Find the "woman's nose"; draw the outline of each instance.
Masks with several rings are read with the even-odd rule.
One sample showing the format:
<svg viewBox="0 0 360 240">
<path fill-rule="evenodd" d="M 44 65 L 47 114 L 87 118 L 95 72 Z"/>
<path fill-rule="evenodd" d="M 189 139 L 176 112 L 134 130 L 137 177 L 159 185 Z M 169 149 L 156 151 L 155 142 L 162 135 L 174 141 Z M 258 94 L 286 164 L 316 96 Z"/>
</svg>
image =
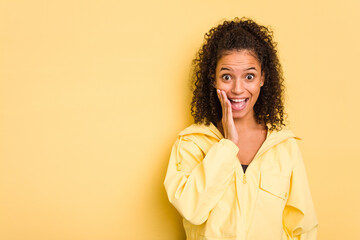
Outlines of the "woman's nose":
<svg viewBox="0 0 360 240">
<path fill-rule="evenodd" d="M 239 79 L 237 79 L 237 80 L 233 82 L 233 84 L 231 92 L 234 94 L 241 94 L 243 91 L 244 90 L 242 81 Z"/>
</svg>

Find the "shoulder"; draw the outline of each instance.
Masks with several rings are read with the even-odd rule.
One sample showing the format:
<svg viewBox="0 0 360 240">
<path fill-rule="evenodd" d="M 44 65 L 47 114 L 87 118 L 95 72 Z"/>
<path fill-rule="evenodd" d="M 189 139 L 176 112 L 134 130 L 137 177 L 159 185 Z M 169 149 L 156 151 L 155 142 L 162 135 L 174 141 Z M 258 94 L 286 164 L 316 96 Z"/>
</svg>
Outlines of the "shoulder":
<svg viewBox="0 0 360 240">
<path fill-rule="evenodd" d="M 224 138 L 223 137 L 220 131 L 216 128 L 214 124 L 210 123 L 209 125 L 201 124 L 193 124 L 189 126 L 183 130 L 179 133 L 179 136 L 198 135 L 202 135 L 216 138 L 220 139 Z"/>
<path fill-rule="evenodd" d="M 223 137 L 220 131 L 211 123 L 210 125 L 200 124 L 193 124 L 189 126 L 183 130 L 178 134 L 178 139 L 187 140 L 195 142 L 201 142 L 205 140 L 208 141 L 216 141 L 214 142 L 220 141 Z"/>
<path fill-rule="evenodd" d="M 283 156 L 290 161 L 294 160 L 294 156 L 298 155 L 300 151 L 299 148 L 298 141 L 302 139 L 295 135 L 293 131 L 288 128 L 283 128 L 283 129 L 276 131 L 272 131 L 268 136 L 268 140 L 272 146 L 271 148 L 273 148 L 275 152 L 281 156 Z"/>
<path fill-rule="evenodd" d="M 180 132 L 177 139 L 176 144 L 178 151 L 187 151 L 191 150 L 193 152 L 199 151 L 205 154 L 208 152 L 211 147 L 220 142 L 224 142 L 223 137 L 220 131 L 212 124 L 208 125 L 202 124 L 192 124 Z"/>
<path fill-rule="evenodd" d="M 297 141 L 302 139 L 295 134 L 294 133 L 289 127 L 284 127 L 280 130 L 276 130 L 270 131 L 268 133 L 267 139 L 268 138 L 278 143 L 285 144 L 293 144 L 297 145 Z"/>
</svg>

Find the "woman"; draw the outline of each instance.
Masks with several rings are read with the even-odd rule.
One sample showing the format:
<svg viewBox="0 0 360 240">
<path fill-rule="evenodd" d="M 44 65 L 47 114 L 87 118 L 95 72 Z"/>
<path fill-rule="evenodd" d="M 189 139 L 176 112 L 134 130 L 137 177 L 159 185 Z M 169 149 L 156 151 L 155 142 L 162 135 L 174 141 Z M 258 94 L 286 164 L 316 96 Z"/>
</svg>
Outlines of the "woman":
<svg viewBox="0 0 360 240">
<path fill-rule="evenodd" d="M 211 30 L 205 36 L 205 42 L 194 61 L 195 70 L 194 79 L 194 94 L 191 107 L 195 123 L 181 132 L 173 147 L 164 184 L 170 201 L 184 218 L 183 222 L 188 240 L 233 239 L 244 240 L 316 239 L 318 223 L 310 193 L 303 161 L 294 134 L 285 128 L 283 100 L 283 77 L 271 31 L 249 19 L 242 18 L 224 22 Z"/>
</svg>

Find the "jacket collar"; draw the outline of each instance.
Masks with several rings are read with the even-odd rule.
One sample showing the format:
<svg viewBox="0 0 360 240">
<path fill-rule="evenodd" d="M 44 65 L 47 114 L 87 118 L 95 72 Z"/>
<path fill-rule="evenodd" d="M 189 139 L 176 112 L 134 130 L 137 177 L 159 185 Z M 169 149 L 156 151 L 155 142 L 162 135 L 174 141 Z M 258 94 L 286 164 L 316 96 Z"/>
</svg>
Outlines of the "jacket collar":
<svg viewBox="0 0 360 240">
<path fill-rule="evenodd" d="M 294 135 L 292 131 L 286 128 L 283 129 L 279 131 L 273 130 L 275 131 L 268 131 L 267 136 L 264 142 L 258 151 L 256 155 L 260 155 L 262 154 L 274 146 L 290 138 L 301 139 Z M 202 134 L 207 136 L 212 137 L 220 141 L 220 140 L 224 138 L 224 137 L 218 129 L 213 123 L 210 123 L 210 125 L 200 124 L 194 124 L 188 127 L 179 133 L 179 136 L 182 136 L 192 134 Z"/>
</svg>

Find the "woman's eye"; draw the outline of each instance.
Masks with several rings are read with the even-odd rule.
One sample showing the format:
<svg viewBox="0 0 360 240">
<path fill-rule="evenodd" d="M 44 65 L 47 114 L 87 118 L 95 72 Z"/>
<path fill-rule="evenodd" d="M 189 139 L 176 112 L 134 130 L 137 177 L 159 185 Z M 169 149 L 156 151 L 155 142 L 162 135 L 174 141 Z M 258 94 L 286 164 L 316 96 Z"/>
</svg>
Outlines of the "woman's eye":
<svg viewBox="0 0 360 240">
<path fill-rule="evenodd" d="M 222 78 L 226 81 L 230 80 L 231 78 L 231 76 L 227 74 L 223 75 Z"/>
<path fill-rule="evenodd" d="M 246 79 L 249 80 L 250 80 L 254 79 L 254 75 L 252 74 L 248 74 L 247 76 L 246 74 Z"/>
</svg>

